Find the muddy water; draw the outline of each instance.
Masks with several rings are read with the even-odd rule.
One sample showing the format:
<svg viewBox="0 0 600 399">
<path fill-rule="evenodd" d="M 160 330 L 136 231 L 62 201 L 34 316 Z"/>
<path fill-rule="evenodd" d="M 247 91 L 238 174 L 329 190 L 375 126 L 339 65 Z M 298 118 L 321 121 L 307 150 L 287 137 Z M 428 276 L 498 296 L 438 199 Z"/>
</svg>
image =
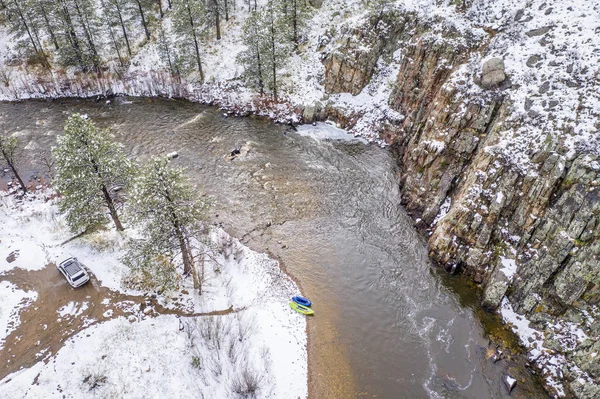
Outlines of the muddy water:
<svg viewBox="0 0 600 399">
<path fill-rule="evenodd" d="M 52 145 L 70 112 L 86 113 L 100 125 L 112 129 L 116 139 L 124 143 L 132 156 L 142 160 L 151 155 L 176 151 L 181 155 L 176 162 L 188 168 L 201 193 L 216 198 L 211 218 L 254 249 L 269 252 L 280 259 L 289 272 L 299 280 L 305 294 L 315 302 L 316 316 L 308 321 L 311 396 L 315 398 L 503 398 L 509 396 L 500 381 L 507 364 L 488 361 L 489 349 L 481 320 L 464 301 L 473 291 L 451 287 L 432 269 L 428 261 L 424 241 L 418 236 L 400 205 L 394 161 L 387 150 L 355 142 L 319 140 L 302 136 L 286 128 L 251 118 L 226 118 L 218 110 L 185 102 L 141 99 L 115 99 L 110 104 L 73 100 L 49 102 L 34 101 L 17 104 L 0 104 L 1 129 L 22 136 L 30 162 L 23 166 L 28 175 L 43 175 L 42 153 Z M 520 366 L 510 371 L 524 376 L 511 397 L 545 397 Z M 242 149 L 241 154 L 232 158 L 230 154 L 234 148 Z"/>
</svg>

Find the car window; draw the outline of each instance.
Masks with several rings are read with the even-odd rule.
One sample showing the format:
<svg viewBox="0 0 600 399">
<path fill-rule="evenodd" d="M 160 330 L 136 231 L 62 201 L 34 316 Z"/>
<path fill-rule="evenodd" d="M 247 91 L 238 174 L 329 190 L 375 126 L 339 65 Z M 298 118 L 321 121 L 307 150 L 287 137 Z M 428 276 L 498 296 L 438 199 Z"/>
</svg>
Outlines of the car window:
<svg viewBox="0 0 600 399">
<path fill-rule="evenodd" d="M 83 276 L 84 278 L 84 274 L 80 274 L 80 275 L 75 276 L 71 279 L 74 281 L 81 279 Z"/>
</svg>

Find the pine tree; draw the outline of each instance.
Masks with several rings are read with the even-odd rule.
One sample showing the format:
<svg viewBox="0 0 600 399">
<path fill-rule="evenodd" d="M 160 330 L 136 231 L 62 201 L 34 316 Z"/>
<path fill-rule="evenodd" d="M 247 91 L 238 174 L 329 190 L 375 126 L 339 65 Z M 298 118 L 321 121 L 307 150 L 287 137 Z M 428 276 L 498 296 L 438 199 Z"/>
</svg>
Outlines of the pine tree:
<svg viewBox="0 0 600 399">
<path fill-rule="evenodd" d="M 147 0 L 135 0 L 138 9 L 142 24 L 145 34 L 147 40 L 150 40 L 150 35 L 145 15 L 144 10 L 145 7 L 149 7 Z"/>
<path fill-rule="evenodd" d="M 24 47 L 28 47 L 38 63 L 39 62 L 47 68 L 51 68 L 44 51 L 43 46 L 40 40 L 39 26 L 39 22 L 34 18 L 36 14 L 31 11 L 32 0 L 7 0 L 6 5 L 6 12 L 10 23 L 9 28 L 11 32 L 15 33 L 24 38 L 19 44 Z"/>
<path fill-rule="evenodd" d="M 57 29 L 62 40 L 59 41 L 60 47 L 58 51 L 60 61 L 63 66 L 75 66 L 80 67 L 86 70 L 94 66 L 93 54 L 91 53 L 78 33 L 79 29 L 76 24 L 77 16 L 73 4 L 70 0 L 56 0 L 53 5 L 52 12 L 55 18 Z"/>
<path fill-rule="evenodd" d="M 204 82 L 204 75 L 200 53 L 200 46 L 199 42 L 205 31 L 204 19 L 206 14 L 205 3 L 199 0 L 173 0 L 173 27 L 175 32 L 183 38 L 180 42 L 182 54 L 189 54 L 190 47 L 194 49 L 195 61 L 200 76 L 200 80 Z"/>
<path fill-rule="evenodd" d="M 176 76 L 180 80 L 179 62 L 177 57 L 173 50 L 173 44 L 166 31 L 163 25 L 164 24 L 160 24 L 158 30 L 158 40 L 157 40 L 159 55 L 163 63 L 167 66 L 169 71 L 172 76 Z"/>
<path fill-rule="evenodd" d="M 264 94 L 264 81 L 265 77 L 264 70 L 264 38 L 266 33 L 264 28 L 264 24 L 261 18 L 261 14 L 257 12 L 251 12 L 249 17 L 247 18 L 243 27 L 243 42 L 247 47 L 238 56 L 238 62 L 245 67 L 244 77 L 248 85 L 256 90 L 258 90 L 261 96 Z"/>
<path fill-rule="evenodd" d="M 284 12 L 286 21 L 287 28 L 289 32 L 290 39 L 293 43 L 296 50 L 300 42 L 300 38 L 305 28 L 308 19 L 310 15 L 310 9 L 305 0 L 285 0 L 286 11 Z"/>
<path fill-rule="evenodd" d="M 130 210 L 132 214 L 132 220 L 139 226 L 143 236 L 141 240 L 133 240 L 124 262 L 136 273 L 155 269 L 158 261 L 169 270 L 173 270 L 172 266 L 179 257 L 183 264 L 183 276 L 192 274 L 195 286 L 201 289 L 196 270 L 194 256 L 194 246 L 207 233 L 206 214 L 209 204 L 197 196 L 197 191 L 188 181 L 182 168 L 178 167 L 169 167 L 171 157 L 155 157 L 143 168 L 140 175 L 137 179 L 131 197 Z M 160 279 L 164 280 L 166 275 L 161 274 Z"/>
<path fill-rule="evenodd" d="M 123 148 L 120 144 L 113 142 L 107 130 L 100 130 L 85 116 L 74 114 L 67 121 L 65 128 L 65 134 L 57 138 L 57 146 L 52 150 L 55 161 L 56 176 L 54 182 L 54 186 L 61 195 L 60 208 L 66 215 L 67 223 L 73 231 L 80 231 L 100 223 L 107 223 L 109 214 L 117 230 L 124 230 L 117 211 L 122 201 L 118 193 L 129 185 L 133 171 L 133 164 L 125 155 Z"/>
<path fill-rule="evenodd" d="M 271 92 L 276 102 L 278 98 L 278 72 L 284 65 L 291 52 L 291 48 L 288 31 L 286 29 L 286 20 L 283 11 L 282 4 L 274 0 L 268 0 L 266 5 L 257 11 L 253 11 L 251 15 L 246 21 L 244 28 L 244 36 L 243 40 L 248 49 L 241 53 L 239 60 L 243 63 L 246 70 L 246 79 L 262 92 L 262 85 Z"/>
<path fill-rule="evenodd" d="M 225 5 L 222 0 L 207 0 L 205 9 L 205 13 L 208 25 L 212 22 L 214 23 L 216 35 L 216 39 L 219 40 L 221 39 L 221 22 L 222 16 L 225 12 Z"/>
<path fill-rule="evenodd" d="M 126 25 L 126 16 L 125 14 L 127 5 L 125 0 L 101 0 L 103 9 L 103 13 L 111 34 L 113 38 L 113 42 L 118 52 L 119 44 L 112 30 L 112 29 L 117 27 L 121 32 L 126 45 L 128 56 L 132 57 L 132 52 L 130 44 L 128 31 Z"/>
<path fill-rule="evenodd" d="M 84 34 L 90 56 L 89 60 L 97 71 L 100 67 L 100 59 L 96 42 L 94 39 L 98 37 L 99 30 L 98 23 L 94 10 L 94 3 L 90 0 L 72 0 L 72 1 L 79 24 Z"/>
<path fill-rule="evenodd" d="M 19 174 L 16 165 L 18 158 L 19 141 L 17 137 L 12 137 L 0 136 L 0 152 L 5 162 L 11 170 L 18 181 L 20 186 L 24 193 L 28 192 L 27 191 L 26 186 Z"/>
</svg>

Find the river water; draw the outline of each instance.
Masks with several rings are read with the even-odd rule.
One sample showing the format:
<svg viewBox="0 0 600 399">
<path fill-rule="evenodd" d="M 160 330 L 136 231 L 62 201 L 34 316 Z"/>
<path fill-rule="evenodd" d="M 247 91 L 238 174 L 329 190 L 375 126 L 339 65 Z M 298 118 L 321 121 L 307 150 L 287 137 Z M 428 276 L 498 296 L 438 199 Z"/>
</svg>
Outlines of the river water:
<svg viewBox="0 0 600 399">
<path fill-rule="evenodd" d="M 503 398 L 509 395 L 500 380 L 506 368 L 487 360 L 488 340 L 473 307 L 465 306 L 465 298 L 448 285 L 428 261 L 425 242 L 413 228 L 413 223 L 401 207 L 395 161 L 388 150 L 356 141 L 326 139 L 315 134 L 314 129 L 301 128 L 299 132 L 255 118 L 227 118 L 217 109 L 181 101 L 117 98 L 108 103 L 83 100 L 31 101 L 20 103 L 0 103 L 0 129 L 9 134 L 17 134 L 25 143 L 23 169 L 27 177 L 44 174 L 43 158 L 61 132 L 68 114 L 75 112 L 87 114 L 100 126 L 112 129 L 116 139 L 125 145 L 132 157 L 143 160 L 149 156 L 177 151 L 180 156 L 175 162 L 187 167 L 200 192 L 216 199 L 209 218 L 254 249 L 272 253 L 301 285 L 304 294 L 313 300 L 316 316 L 308 320 L 311 397 L 317 398 Z M 528 378 L 513 391 L 512 397 L 546 397 Z M 232 157 L 232 149 L 240 149 L 240 154 Z"/>
</svg>

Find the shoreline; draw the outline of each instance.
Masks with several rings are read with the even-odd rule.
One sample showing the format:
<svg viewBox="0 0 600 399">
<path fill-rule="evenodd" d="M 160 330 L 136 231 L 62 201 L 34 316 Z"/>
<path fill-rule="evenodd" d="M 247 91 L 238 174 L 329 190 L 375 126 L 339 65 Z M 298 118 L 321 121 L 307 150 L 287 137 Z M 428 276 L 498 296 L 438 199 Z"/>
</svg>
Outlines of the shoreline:
<svg viewBox="0 0 600 399">
<path fill-rule="evenodd" d="M 298 290 L 296 284 L 277 264 L 277 260 L 251 250 L 219 228 L 213 230 L 210 239 L 216 243 L 231 241 L 240 260 L 232 259 L 222 254 L 218 258 L 224 269 L 210 278 L 207 286 L 212 288 L 211 296 L 198 298 L 188 293 L 190 281 L 185 280 L 177 292 L 157 296 L 156 302 L 148 296 L 121 286 L 120 276 L 123 271 L 116 256 L 122 250 L 120 241 L 112 231 L 94 233 L 77 241 L 61 246 L 65 233 L 59 222 L 46 216 L 53 214 L 56 206 L 44 190 L 30 194 L 24 202 L 13 195 L 2 191 L 2 207 L 6 209 L 5 222 L 12 225 L 11 219 L 34 212 L 29 220 L 11 231 L 0 245 L 0 251 L 15 253 L 15 260 L 1 269 L 0 280 L 7 280 L 16 287 L 25 284 L 36 296 L 33 302 L 22 303 L 18 309 L 10 311 L 18 318 L 25 317 L 23 326 L 14 325 L 7 334 L 5 345 L 13 355 L 19 353 L 18 345 L 34 345 L 27 338 L 32 334 L 40 334 L 38 344 L 44 357 L 34 361 L 30 370 L 47 376 L 39 380 L 41 389 L 52 389 L 52 383 L 71 367 L 64 362 L 55 363 L 61 370 L 50 371 L 44 363 L 51 359 L 77 356 L 88 341 L 99 342 L 136 322 L 144 324 L 146 330 L 156 323 L 158 331 L 164 331 L 165 342 L 174 352 L 167 354 L 185 365 L 187 354 L 176 355 L 187 345 L 193 345 L 209 357 L 215 355 L 194 337 L 195 329 L 188 331 L 186 336 L 193 340 L 188 343 L 181 334 L 181 321 L 178 334 L 174 329 L 178 320 L 184 320 L 184 324 L 215 321 L 214 314 L 223 319 L 224 339 L 247 328 L 249 336 L 244 333 L 244 345 L 236 349 L 247 353 L 241 358 L 265 363 L 267 373 L 264 382 L 269 390 L 282 393 L 291 388 L 301 397 L 308 397 L 298 381 L 293 381 L 282 371 L 296 364 L 305 362 L 308 375 L 307 347 L 301 344 L 307 340 L 305 319 L 288 308 L 287 297 Z M 76 291 L 69 288 L 56 270 L 39 259 L 42 253 L 36 250 L 26 254 L 25 245 L 36 243 L 49 228 L 50 233 L 41 241 L 46 249 L 45 258 L 64 257 L 64 250 L 80 258 L 93 274 L 93 281 Z M 0 390 L 9 396 L 30 385 L 31 372 L 19 371 L 3 379 Z M 204 388 L 213 393 L 228 387 L 227 383 L 221 388 L 213 384 L 210 375 L 199 376 L 211 382 Z M 107 390 L 122 381 L 107 369 Z M 224 362 L 222 372 L 237 378 L 236 368 Z M 128 361 L 112 355 L 111 362 L 123 362 L 131 367 L 138 361 L 135 356 Z M 226 308 L 227 304 L 236 309 L 243 309 L 242 313 L 216 312 L 211 310 Z M 71 329 L 67 339 L 52 344 L 53 340 L 59 339 L 63 328 Z M 146 350 L 151 347 L 156 340 L 138 342 L 138 348 Z M 199 371 L 190 366 L 181 372 L 190 376 Z M 29 330 L 41 328 L 40 322 L 47 327 L 47 332 L 34 332 Z M 78 388 L 70 385 L 63 387 L 75 395 Z M 9 240 L 11 235 L 17 237 L 26 235 L 28 240 Z M 218 282 L 229 277 L 226 290 Z M 102 242 L 106 242 L 110 249 L 95 248 Z M 91 356 L 100 356 L 102 350 L 100 345 Z M 94 339 L 88 337 L 98 331 L 104 331 Z M 241 323 L 253 324 L 256 319 L 255 327 L 243 327 Z M 61 304 L 70 302 L 58 310 L 59 317 L 54 313 Z M 45 318 L 40 319 L 38 308 L 43 310 Z M 183 311 L 183 319 L 177 319 L 177 313 Z M 34 235 L 31 224 L 41 233 Z M 131 339 L 137 340 L 143 337 L 134 334 Z M 212 268 L 208 268 L 206 276 L 210 277 Z M 86 361 L 79 359 L 76 368 Z"/>
</svg>

